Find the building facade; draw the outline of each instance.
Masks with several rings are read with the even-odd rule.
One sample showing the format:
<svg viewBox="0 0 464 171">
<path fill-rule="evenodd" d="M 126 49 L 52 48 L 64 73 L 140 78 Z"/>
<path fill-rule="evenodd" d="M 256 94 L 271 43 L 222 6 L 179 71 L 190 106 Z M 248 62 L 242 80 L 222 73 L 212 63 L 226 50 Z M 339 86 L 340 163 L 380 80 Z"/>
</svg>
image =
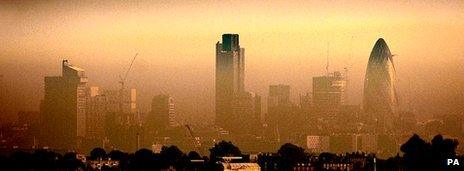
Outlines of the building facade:
<svg viewBox="0 0 464 171">
<path fill-rule="evenodd" d="M 62 60 L 62 76 L 45 77 L 45 91 L 41 112 L 43 121 L 42 126 L 43 138 L 42 142 L 44 146 L 48 146 L 52 148 L 65 149 L 76 149 L 78 146 L 78 140 L 86 136 L 86 84 L 88 81 L 83 69 L 70 65 L 67 60 Z"/>
<path fill-rule="evenodd" d="M 284 85 L 280 84 L 278 85 L 270 85 L 269 89 L 268 104 L 268 108 L 266 117 L 266 121 L 268 125 L 268 137 L 279 142 L 286 142 L 290 141 L 290 137 L 293 131 L 301 125 L 294 122 L 297 120 L 303 120 L 298 117 L 298 113 L 297 106 L 293 104 L 290 99 L 290 85 Z"/>
<path fill-rule="evenodd" d="M 114 124 L 121 125 L 133 125 L 138 123 L 137 108 L 136 102 L 137 93 L 136 89 L 132 88 L 133 89 L 113 90 L 104 90 L 101 94 L 105 96 L 107 101 L 107 112 L 110 113 L 111 117 L 114 117 Z"/>
<path fill-rule="evenodd" d="M 391 130 L 391 122 L 396 114 L 397 112 L 397 106 L 398 102 L 396 88 L 396 77 L 395 68 L 391 52 L 384 39 L 380 38 L 375 44 L 370 55 L 366 71 L 366 74 L 364 83 L 363 110 L 371 117 L 378 122 L 378 131 Z"/>
<path fill-rule="evenodd" d="M 342 105 L 344 105 L 346 100 L 346 84 L 347 82 L 345 77 L 339 72 L 333 72 L 325 76 L 313 77 L 313 98 L 312 98 L 315 111 L 321 112 L 327 115 L 332 115 L 337 113 Z"/>
<path fill-rule="evenodd" d="M 216 88 L 215 99 L 216 125 L 230 131 L 231 130 L 240 123 L 237 121 L 238 116 L 235 116 L 233 110 L 237 100 L 244 92 L 244 73 L 245 65 L 244 48 L 241 48 L 239 44 L 239 34 L 224 34 L 222 37 L 222 43 L 216 43 L 216 71 L 215 90 Z"/>
<path fill-rule="evenodd" d="M 173 127 L 177 125 L 177 123 L 175 119 L 175 107 L 174 100 L 171 96 L 167 95 L 158 95 L 153 97 L 152 101 L 151 110 L 150 114 L 147 119 L 149 128 L 152 129 L 161 130 L 165 130 Z"/>
<path fill-rule="evenodd" d="M 86 138 L 91 139 L 100 140 L 104 139 L 105 135 L 105 123 L 106 115 L 108 111 L 108 105 L 107 101 L 108 101 L 106 96 L 99 93 L 99 91 L 98 87 L 89 87 L 87 90 L 87 102 L 86 125 Z"/>
</svg>

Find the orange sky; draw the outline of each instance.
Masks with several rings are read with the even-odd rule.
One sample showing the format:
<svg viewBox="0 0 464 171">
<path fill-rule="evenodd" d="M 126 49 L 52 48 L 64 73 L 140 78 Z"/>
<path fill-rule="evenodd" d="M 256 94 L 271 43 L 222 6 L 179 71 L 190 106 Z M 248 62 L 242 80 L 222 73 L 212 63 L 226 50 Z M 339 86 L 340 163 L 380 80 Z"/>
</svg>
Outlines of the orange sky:
<svg viewBox="0 0 464 171">
<path fill-rule="evenodd" d="M 214 45 L 223 33 L 240 33 L 240 45 L 246 49 L 246 89 L 266 96 L 269 84 L 290 83 L 295 102 L 298 94 L 311 90 L 311 77 L 324 74 L 328 43 L 331 70 L 341 70 L 346 66 L 350 67 L 349 104 L 360 104 L 364 74 L 369 54 L 375 41 L 381 36 L 385 39 L 395 57 L 400 93 L 404 102 L 411 97 L 419 113 L 433 113 L 439 111 L 462 112 L 463 108 L 452 107 L 463 103 L 464 73 L 464 1 L 458 1 L 326 1 L 276 1 L 264 3 L 260 1 L 206 1 L 192 2 L 188 1 L 158 2 L 145 1 L 131 2 L 101 2 L 83 1 L 70 3 L 58 1 L 36 2 L 21 2 L 1 1 L 0 6 L 0 74 L 4 74 L 2 92 L 8 113 L 5 117 L 9 121 L 17 110 L 38 110 L 39 101 L 43 95 L 43 77 L 60 74 L 60 60 L 66 57 L 72 63 L 85 69 L 92 85 L 111 88 L 116 88 L 118 75 L 122 73 L 136 52 L 140 53 L 127 84 L 139 89 L 142 109 L 148 110 L 149 98 L 158 93 L 170 93 L 177 101 L 178 113 L 186 118 L 190 116 L 212 116 L 214 100 Z"/>
</svg>

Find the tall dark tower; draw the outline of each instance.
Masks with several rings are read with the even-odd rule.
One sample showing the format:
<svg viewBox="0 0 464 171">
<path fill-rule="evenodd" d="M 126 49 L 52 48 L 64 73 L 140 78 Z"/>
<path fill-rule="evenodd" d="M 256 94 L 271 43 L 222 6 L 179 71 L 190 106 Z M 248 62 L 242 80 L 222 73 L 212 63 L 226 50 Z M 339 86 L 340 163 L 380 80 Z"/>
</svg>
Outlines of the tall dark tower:
<svg viewBox="0 0 464 171">
<path fill-rule="evenodd" d="M 216 80 L 215 84 L 216 92 L 215 100 L 216 120 L 216 125 L 217 125 L 228 130 L 232 128 L 237 126 L 237 123 L 232 122 L 237 118 L 234 114 L 234 100 L 239 96 L 244 93 L 244 70 L 245 66 L 244 59 L 244 49 L 240 48 L 239 41 L 239 34 L 224 34 L 222 37 L 222 43 L 218 42 L 216 45 Z"/>
<path fill-rule="evenodd" d="M 73 149 L 77 149 L 79 145 L 79 139 L 86 137 L 85 132 L 86 134 L 86 111 L 85 107 L 86 101 L 86 85 L 88 80 L 83 69 L 70 65 L 67 60 L 63 60 L 62 65 L 62 76 L 48 76 L 44 78 L 44 97 L 41 111 L 43 123 L 42 127 L 43 131 L 43 145 L 55 149 L 64 149 L 68 150 Z"/>
<path fill-rule="evenodd" d="M 395 69 L 391 53 L 384 39 L 380 38 L 376 42 L 370 55 L 367 67 L 364 85 L 364 89 L 363 108 L 367 114 L 373 117 L 383 129 L 388 129 L 390 123 L 392 118 L 396 115 L 397 105 L 396 80 Z"/>
</svg>

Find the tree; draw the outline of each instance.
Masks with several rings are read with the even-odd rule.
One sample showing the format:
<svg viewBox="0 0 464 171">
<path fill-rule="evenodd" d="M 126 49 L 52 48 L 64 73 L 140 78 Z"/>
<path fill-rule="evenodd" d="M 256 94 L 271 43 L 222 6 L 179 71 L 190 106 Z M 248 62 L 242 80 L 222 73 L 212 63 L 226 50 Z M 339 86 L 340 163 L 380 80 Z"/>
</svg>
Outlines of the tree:
<svg viewBox="0 0 464 171">
<path fill-rule="evenodd" d="M 90 159 L 93 160 L 105 159 L 107 155 L 105 150 L 103 148 L 97 147 L 98 148 L 94 148 L 90 153 Z"/>
<path fill-rule="evenodd" d="M 438 134 L 432 139 L 431 143 L 431 150 L 433 161 L 434 168 L 442 170 L 445 169 L 445 165 L 442 163 L 448 159 L 452 159 L 456 158 L 456 149 L 458 145 L 459 144 L 457 140 L 453 139 L 444 139 L 442 135 Z"/>
<path fill-rule="evenodd" d="M 406 170 L 427 170 L 431 169 L 433 170 L 431 157 L 432 157 L 430 144 L 429 144 L 422 139 L 416 134 L 414 134 L 407 142 L 400 147 L 400 149 L 404 154 L 404 159 Z"/>
<path fill-rule="evenodd" d="M 287 144 L 282 145 L 278 151 L 279 152 L 277 152 L 281 160 L 280 163 L 280 167 L 278 168 L 285 170 L 290 169 L 296 164 L 299 162 L 303 162 L 305 158 L 306 155 L 304 151 L 306 151 L 304 149 L 296 145 L 289 143 L 285 143 Z"/>
<path fill-rule="evenodd" d="M 127 154 L 119 150 L 112 150 L 112 151 L 108 153 L 108 157 L 112 159 L 113 160 L 121 160 L 127 158 Z"/>
<path fill-rule="evenodd" d="M 61 162 L 66 170 L 78 170 L 80 168 L 84 169 L 84 164 L 81 160 L 77 159 L 77 154 L 73 152 L 69 152 L 71 153 L 66 153 L 63 157 Z"/>
<path fill-rule="evenodd" d="M 164 168 L 175 167 L 177 171 L 178 170 L 182 170 L 185 167 L 187 163 L 187 159 L 183 152 L 176 146 L 168 146 L 170 147 L 163 146 L 161 151 L 160 154 L 161 159 L 165 162 L 162 162 L 164 166 L 163 165 Z"/>
<path fill-rule="evenodd" d="M 187 157 L 191 160 L 193 160 L 202 159 L 201 155 L 197 152 L 195 151 L 190 151 L 187 155 Z"/>
<path fill-rule="evenodd" d="M 33 167 L 37 170 L 56 170 L 58 162 L 62 157 L 60 154 L 50 151 L 41 149 L 40 150 L 36 150 L 32 155 L 33 159 Z"/>
<path fill-rule="evenodd" d="M 119 161 L 119 166 L 120 170 L 127 170 L 128 161 L 129 157 L 128 154 L 118 150 L 112 150 L 112 151 L 108 153 L 108 157 L 112 160 L 116 160 Z"/>
<path fill-rule="evenodd" d="M 241 156 L 242 154 L 238 147 L 237 147 L 231 142 L 222 141 L 220 142 L 215 144 L 210 150 L 210 158 L 212 161 L 217 159 L 217 157 L 226 157 L 237 156 Z"/>
<path fill-rule="evenodd" d="M 127 170 L 159 170 L 161 169 L 158 162 L 157 157 L 152 151 L 148 149 L 142 148 L 134 153 L 130 161 L 129 162 L 129 169 Z"/>
</svg>

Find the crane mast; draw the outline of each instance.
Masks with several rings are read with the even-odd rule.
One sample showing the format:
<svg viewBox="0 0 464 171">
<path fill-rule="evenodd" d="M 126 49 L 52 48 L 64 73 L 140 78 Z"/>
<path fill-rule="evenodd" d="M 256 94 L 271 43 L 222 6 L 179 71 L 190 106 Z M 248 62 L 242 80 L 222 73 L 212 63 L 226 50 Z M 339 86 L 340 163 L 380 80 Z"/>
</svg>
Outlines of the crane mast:
<svg viewBox="0 0 464 171">
<path fill-rule="evenodd" d="M 123 77 L 119 76 L 120 80 L 119 82 L 121 86 L 119 92 L 119 112 L 122 116 L 124 112 L 123 108 L 124 106 L 124 96 L 125 82 L 130 71 L 137 56 L 138 56 L 138 51 L 134 56 L 130 64 Z M 124 120 L 128 121 L 128 120 L 127 116 Z"/>
</svg>

